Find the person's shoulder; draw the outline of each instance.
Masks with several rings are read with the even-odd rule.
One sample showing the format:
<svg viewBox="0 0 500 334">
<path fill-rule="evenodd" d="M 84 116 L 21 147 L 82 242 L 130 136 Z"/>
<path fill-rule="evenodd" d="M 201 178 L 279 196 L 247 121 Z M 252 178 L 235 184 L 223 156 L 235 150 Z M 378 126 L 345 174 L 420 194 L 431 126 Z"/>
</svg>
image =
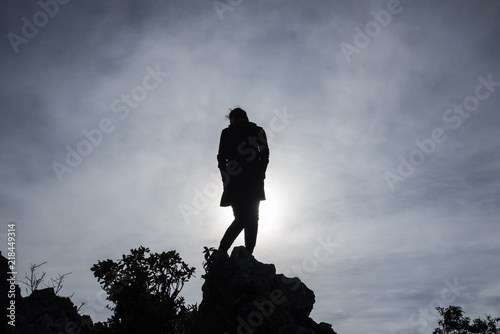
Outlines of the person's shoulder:
<svg viewBox="0 0 500 334">
<path fill-rule="evenodd" d="M 265 132 L 264 128 L 254 123 L 253 123 L 255 131 L 258 132 Z"/>
<path fill-rule="evenodd" d="M 223 138 L 230 136 L 231 129 L 230 131 L 229 127 L 225 127 L 227 128 L 222 129 L 220 137 Z"/>
<path fill-rule="evenodd" d="M 262 128 L 262 127 L 253 122 L 249 122 L 249 125 L 254 128 L 259 130 L 264 128 Z"/>
</svg>

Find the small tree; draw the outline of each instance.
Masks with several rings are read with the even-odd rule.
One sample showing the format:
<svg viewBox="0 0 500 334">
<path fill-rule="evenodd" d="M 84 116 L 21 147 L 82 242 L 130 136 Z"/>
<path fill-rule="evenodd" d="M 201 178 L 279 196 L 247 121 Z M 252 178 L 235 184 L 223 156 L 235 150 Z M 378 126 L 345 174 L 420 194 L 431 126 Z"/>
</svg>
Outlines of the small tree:
<svg viewBox="0 0 500 334">
<path fill-rule="evenodd" d="M 500 334 L 500 328 L 497 327 L 497 323 L 500 322 L 500 318 L 493 318 L 488 314 L 485 320 L 480 318 L 474 319 L 471 324 L 470 317 L 465 317 L 462 308 L 458 306 L 450 306 L 447 308 L 437 307 L 436 309 L 443 318 L 438 321 L 439 327 L 434 329 L 433 334 Z"/>
<path fill-rule="evenodd" d="M 36 270 L 47 263 L 47 261 L 39 264 L 31 264 L 30 271 L 30 276 L 25 272 L 25 280 L 20 280 L 20 283 L 26 285 L 26 291 L 28 295 L 39 289 L 42 284 L 45 284 L 45 288 L 53 288 L 57 296 L 63 287 L 63 283 L 67 276 L 71 274 L 71 272 L 62 275 L 60 274 L 55 278 L 50 278 L 50 283 L 48 284 L 44 283 L 45 281 L 46 272 L 42 272 L 40 275 Z M 69 296 L 72 297 L 73 295 Z"/>
<path fill-rule="evenodd" d="M 108 294 L 107 299 L 114 303 L 114 307 L 108 307 L 115 312 L 108 320 L 107 324 L 100 325 L 103 332 L 118 333 L 181 333 L 186 330 L 186 319 L 190 319 L 192 312 L 197 306 L 185 306 L 184 299 L 180 294 L 184 285 L 194 274 L 195 268 L 189 266 L 184 262 L 176 251 L 157 253 L 151 254 L 149 249 L 141 246 L 137 249 L 132 249 L 130 255 L 123 255 L 121 260 L 115 262 L 111 260 L 100 261 L 91 268 L 102 287 Z"/>
</svg>

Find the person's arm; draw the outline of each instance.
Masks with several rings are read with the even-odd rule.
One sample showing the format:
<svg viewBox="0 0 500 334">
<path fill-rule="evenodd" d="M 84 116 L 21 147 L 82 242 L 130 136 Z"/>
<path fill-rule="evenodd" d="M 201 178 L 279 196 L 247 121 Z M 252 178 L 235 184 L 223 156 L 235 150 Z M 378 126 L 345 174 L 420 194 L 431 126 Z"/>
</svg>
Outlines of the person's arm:
<svg viewBox="0 0 500 334">
<path fill-rule="evenodd" d="M 269 161 L 270 150 L 269 149 L 267 138 L 266 134 L 264 129 L 262 128 L 260 132 L 258 137 L 260 142 L 259 149 L 259 161 L 261 174 L 263 179 L 265 179 L 265 175 Z"/>
<path fill-rule="evenodd" d="M 226 137 L 225 131 L 222 131 L 220 138 L 218 154 L 217 155 L 218 167 L 220 171 L 222 178 L 224 172 L 226 171 L 226 166 L 228 157 L 227 148 Z"/>
</svg>

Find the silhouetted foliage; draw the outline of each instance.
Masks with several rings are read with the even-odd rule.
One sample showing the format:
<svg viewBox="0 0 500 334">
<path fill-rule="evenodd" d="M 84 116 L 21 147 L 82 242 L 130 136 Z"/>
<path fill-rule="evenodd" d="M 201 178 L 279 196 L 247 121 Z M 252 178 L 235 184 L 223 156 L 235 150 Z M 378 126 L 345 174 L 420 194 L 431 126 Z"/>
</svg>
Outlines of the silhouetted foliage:
<svg viewBox="0 0 500 334">
<path fill-rule="evenodd" d="M 114 303 L 114 307 L 108 307 L 115 312 L 106 323 L 98 323 L 93 328 L 99 333 L 163 333 L 186 333 L 193 320 L 196 305 L 185 305 L 184 298 L 179 295 L 184 285 L 194 274 L 195 268 L 188 266 L 174 249 L 168 252 L 153 253 L 147 248 L 141 246 L 137 249 L 132 249 L 129 255 L 123 255 L 121 260 L 115 262 L 111 260 L 100 261 L 91 268 L 102 287 L 108 294 L 107 299 Z"/>
<path fill-rule="evenodd" d="M 205 273 L 205 274 L 201 276 L 202 278 L 206 279 L 207 275 L 210 270 L 215 256 L 217 252 L 217 250 L 213 247 L 207 248 L 209 247 L 204 246 L 204 252 L 203 250 L 204 258 L 203 266 Z"/>
<path fill-rule="evenodd" d="M 437 307 L 436 309 L 443 318 L 438 321 L 439 327 L 434 329 L 433 334 L 500 334 L 500 328 L 497 327 L 497 323 L 500 322 L 500 318 L 493 318 L 488 314 L 485 319 L 478 318 L 471 321 L 470 317 L 465 317 L 462 308 L 458 306 L 450 306 L 447 308 Z"/>
</svg>

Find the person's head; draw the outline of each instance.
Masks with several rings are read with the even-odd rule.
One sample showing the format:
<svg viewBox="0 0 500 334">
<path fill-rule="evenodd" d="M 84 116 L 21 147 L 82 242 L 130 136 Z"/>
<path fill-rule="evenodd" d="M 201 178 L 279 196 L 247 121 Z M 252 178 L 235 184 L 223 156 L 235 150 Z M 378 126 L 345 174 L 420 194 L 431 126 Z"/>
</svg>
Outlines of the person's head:
<svg viewBox="0 0 500 334">
<path fill-rule="evenodd" d="M 245 111 L 242 109 L 238 107 L 236 108 L 231 110 L 228 116 L 226 117 L 230 120 L 230 124 L 232 124 L 238 121 L 249 121 L 248 117 Z"/>
</svg>

